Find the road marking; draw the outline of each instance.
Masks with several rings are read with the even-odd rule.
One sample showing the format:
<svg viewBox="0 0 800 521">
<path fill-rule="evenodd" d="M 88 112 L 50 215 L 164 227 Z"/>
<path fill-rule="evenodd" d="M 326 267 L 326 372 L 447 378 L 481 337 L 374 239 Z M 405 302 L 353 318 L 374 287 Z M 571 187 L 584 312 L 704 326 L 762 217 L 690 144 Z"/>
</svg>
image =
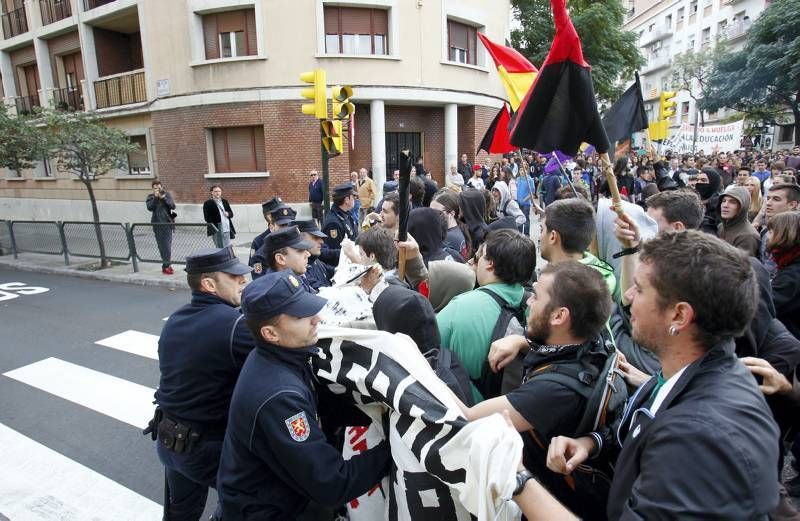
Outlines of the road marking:
<svg viewBox="0 0 800 521">
<path fill-rule="evenodd" d="M 116 377 L 55 358 L 48 358 L 3 374 L 8 377 L 139 428 L 144 428 L 153 416 L 153 389 Z"/>
<path fill-rule="evenodd" d="M 95 342 L 97 344 L 130 353 L 140 356 L 158 360 L 158 344 L 159 336 L 133 330 L 129 330 Z"/>
<path fill-rule="evenodd" d="M 15 431 L 0 423 L 0 459 L 4 468 L 0 475 L 0 512 L 10 520 L 60 520 L 67 521 L 90 520 L 96 521 L 115 520 L 148 521 L 162 518 L 163 510 L 160 505 L 128 489 L 114 481 Z"/>
<path fill-rule="evenodd" d="M 49 288 L 29 286 L 25 283 L 18 282 L 0 283 L 0 301 L 9 300 L 17 298 L 21 295 L 35 295 L 49 291 Z"/>
</svg>

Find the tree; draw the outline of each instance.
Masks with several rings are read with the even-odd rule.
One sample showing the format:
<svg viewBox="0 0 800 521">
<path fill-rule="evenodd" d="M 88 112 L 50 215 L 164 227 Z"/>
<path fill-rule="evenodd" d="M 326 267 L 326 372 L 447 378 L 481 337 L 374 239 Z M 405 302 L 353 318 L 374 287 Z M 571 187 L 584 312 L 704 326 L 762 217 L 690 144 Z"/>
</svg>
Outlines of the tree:
<svg viewBox="0 0 800 521">
<path fill-rule="evenodd" d="M 636 70 L 645 63 L 638 49 L 636 33 L 622 30 L 625 12 L 620 0 L 570 0 L 568 4 L 571 18 L 582 41 L 583 50 L 586 61 L 592 65 L 592 75 L 596 94 L 601 103 L 611 104 L 619 97 Z M 511 44 L 537 67 L 542 64 L 550 48 L 555 31 L 549 0 L 512 0 L 513 13 L 521 28 L 511 31 Z"/>
<path fill-rule="evenodd" d="M 9 114 L 8 109 L 3 105 L 0 109 L 0 166 L 16 172 L 21 175 L 21 171 L 35 167 L 36 163 L 46 157 L 46 144 L 42 132 L 36 127 L 31 115 L 16 116 Z"/>
<path fill-rule="evenodd" d="M 709 95 L 709 81 L 714 69 L 714 64 L 728 53 L 727 48 L 723 42 L 719 42 L 715 47 L 695 52 L 691 50 L 676 56 L 673 61 L 673 76 L 676 80 L 674 88 L 687 91 L 697 107 L 701 101 Z M 702 110 L 697 110 L 701 126 L 705 126 L 704 114 Z"/>
<path fill-rule="evenodd" d="M 135 150 L 138 146 L 133 144 L 125 133 L 120 130 L 107 127 L 96 115 L 85 112 L 65 112 L 54 110 L 45 110 L 40 116 L 44 124 L 44 129 L 51 155 L 55 156 L 60 170 L 72 173 L 84 184 L 89 196 L 102 267 L 108 266 L 97 204 L 93 184 L 96 179 L 115 169 L 127 168 L 127 154 Z"/>
<path fill-rule="evenodd" d="M 748 33 L 745 45 L 741 51 L 726 53 L 718 59 L 709 79 L 709 92 L 699 105 L 704 110 L 715 111 L 725 106 L 744 113 L 751 119 L 757 118 L 773 122 L 780 119 L 787 108 L 792 111 L 795 143 L 800 146 L 800 44 L 800 0 L 774 0 L 753 24 Z"/>
</svg>

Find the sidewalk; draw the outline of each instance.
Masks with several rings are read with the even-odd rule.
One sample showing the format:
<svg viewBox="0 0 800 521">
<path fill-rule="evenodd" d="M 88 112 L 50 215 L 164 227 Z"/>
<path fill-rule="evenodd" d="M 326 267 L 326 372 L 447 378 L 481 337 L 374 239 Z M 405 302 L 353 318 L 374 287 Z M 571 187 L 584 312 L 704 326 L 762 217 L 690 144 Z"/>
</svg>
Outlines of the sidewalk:
<svg viewBox="0 0 800 521">
<path fill-rule="evenodd" d="M 62 275 L 146 286 L 153 286 L 177 289 L 188 289 L 183 264 L 174 264 L 175 275 L 163 275 L 160 263 L 150 263 L 138 262 L 139 272 L 134 272 L 131 263 L 127 262 L 103 270 L 91 271 L 85 268 L 97 263 L 97 259 L 77 257 L 70 257 L 70 266 L 65 266 L 63 256 L 29 253 L 19 253 L 18 259 L 14 259 L 13 255 L 0 256 L 0 267 L 6 267 L 23 271 Z M 257 234 L 253 233 L 240 233 L 233 242 L 236 254 L 241 261 L 246 264 L 249 256 L 250 244 Z"/>
</svg>

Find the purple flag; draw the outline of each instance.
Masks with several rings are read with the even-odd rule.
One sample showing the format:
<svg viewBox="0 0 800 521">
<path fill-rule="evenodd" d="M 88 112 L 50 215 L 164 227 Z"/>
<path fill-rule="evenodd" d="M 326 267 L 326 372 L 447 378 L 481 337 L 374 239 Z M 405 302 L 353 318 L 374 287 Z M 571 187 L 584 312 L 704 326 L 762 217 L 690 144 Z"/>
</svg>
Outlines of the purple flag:
<svg viewBox="0 0 800 521">
<path fill-rule="evenodd" d="M 555 153 L 558 158 L 557 162 L 556 158 L 551 156 L 548 162 L 545 167 L 544 172 L 549 173 L 559 170 L 559 160 L 562 164 L 565 162 L 573 159 L 573 156 L 568 155 L 560 151 L 556 150 Z"/>
</svg>

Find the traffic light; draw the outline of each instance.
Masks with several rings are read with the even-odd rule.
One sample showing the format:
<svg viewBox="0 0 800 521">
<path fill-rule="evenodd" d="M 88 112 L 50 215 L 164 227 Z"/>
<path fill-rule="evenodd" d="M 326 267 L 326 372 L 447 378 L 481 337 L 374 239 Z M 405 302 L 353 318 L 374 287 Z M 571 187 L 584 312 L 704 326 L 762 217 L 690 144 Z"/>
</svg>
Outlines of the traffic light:
<svg viewBox="0 0 800 521">
<path fill-rule="evenodd" d="M 333 118 L 342 120 L 349 119 L 353 114 L 355 110 L 355 105 L 349 100 L 353 95 L 353 89 L 349 86 L 335 86 L 331 88 L 332 110 Z"/>
<path fill-rule="evenodd" d="M 329 156 L 335 156 L 342 153 L 342 120 L 331 120 L 327 119 L 322 121 L 321 120 L 322 136 L 322 143 L 328 153 Z"/>
<path fill-rule="evenodd" d="M 326 89 L 327 91 L 326 80 L 326 72 L 322 69 L 315 69 L 315 70 L 302 73 L 300 76 L 301 81 L 312 84 L 312 86 L 302 90 L 301 95 L 305 98 L 313 100 L 313 103 L 304 103 L 302 106 L 302 113 L 313 116 L 322 121 L 328 117 Z"/>
<path fill-rule="evenodd" d="M 677 93 L 673 91 L 663 91 L 660 96 L 659 120 L 666 120 L 674 116 L 676 111 L 676 102 L 672 100 L 674 99 Z"/>
</svg>

